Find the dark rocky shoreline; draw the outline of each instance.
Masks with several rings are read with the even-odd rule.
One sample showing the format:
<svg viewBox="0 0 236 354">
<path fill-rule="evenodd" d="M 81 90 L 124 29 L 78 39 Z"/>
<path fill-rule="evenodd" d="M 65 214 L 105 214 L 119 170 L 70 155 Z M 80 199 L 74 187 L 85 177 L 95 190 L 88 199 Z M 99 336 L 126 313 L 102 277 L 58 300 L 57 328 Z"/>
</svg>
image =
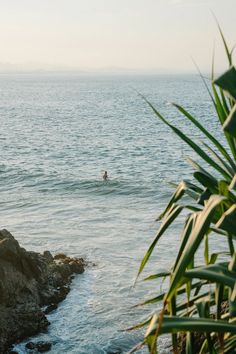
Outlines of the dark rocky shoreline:
<svg viewBox="0 0 236 354">
<path fill-rule="evenodd" d="M 58 303 L 64 300 L 70 290 L 70 286 L 74 273 L 83 273 L 85 264 L 84 260 L 80 258 L 70 258 L 63 254 L 58 254 L 54 258 L 48 250 L 42 254 L 24 250 L 10 233 L 5 229 L 0 231 L 0 353 L 5 354 L 10 353 L 10 348 L 12 344 L 43 331 L 45 331 L 50 323 L 47 319 L 46 314 L 57 308 Z M 45 311 L 41 308 L 46 306 Z"/>
</svg>

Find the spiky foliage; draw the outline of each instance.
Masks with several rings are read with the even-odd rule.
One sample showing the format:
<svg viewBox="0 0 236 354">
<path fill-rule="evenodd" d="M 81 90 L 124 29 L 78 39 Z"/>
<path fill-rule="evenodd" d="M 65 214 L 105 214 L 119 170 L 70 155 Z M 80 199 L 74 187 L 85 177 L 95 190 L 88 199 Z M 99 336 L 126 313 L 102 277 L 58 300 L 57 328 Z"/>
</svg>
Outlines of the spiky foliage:
<svg viewBox="0 0 236 354">
<path fill-rule="evenodd" d="M 144 98 L 157 117 L 195 151 L 199 158 L 204 161 L 203 166 L 192 160 L 194 171 L 191 181 L 181 181 L 166 208 L 159 218 L 162 222 L 156 236 L 142 260 L 138 274 L 140 276 L 154 249 L 158 246 L 158 242 L 166 230 L 186 208 L 189 212 L 183 228 L 180 247 L 172 268 L 166 272 L 149 276 L 148 280 L 163 277 L 169 277 L 169 286 L 167 291 L 144 303 L 162 303 L 162 309 L 151 315 L 144 325 L 148 326 L 143 343 L 148 346 L 150 353 L 156 354 L 158 350 L 157 345 L 158 336 L 168 332 L 172 335 L 173 353 L 180 353 L 179 343 L 182 338 L 182 352 L 189 353 L 236 353 L 236 254 L 234 244 L 236 237 L 236 70 L 232 62 L 232 51 L 229 50 L 221 30 L 220 30 L 229 63 L 229 69 L 221 76 L 215 79 L 212 69 L 212 86 L 210 90 L 206 85 L 215 109 L 216 115 L 219 120 L 226 143 L 224 145 L 192 115 L 179 105 L 174 104 L 178 111 L 192 124 L 205 135 L 205 140 L 210 142 L 201 146 L 182 131 L 168 121 L 148 100 Z M 228 248 L 223 262 L 218 262 L 221 249 L 211 254 L 209 239 L 216 237 L 216 233 L 225 242 Z M 204 263 L 200 266 L 195 265 L 196 254 L 202 246 Z M 182 198 L 187 194 L 192 201 L 186 205 Z"/>
</svg>

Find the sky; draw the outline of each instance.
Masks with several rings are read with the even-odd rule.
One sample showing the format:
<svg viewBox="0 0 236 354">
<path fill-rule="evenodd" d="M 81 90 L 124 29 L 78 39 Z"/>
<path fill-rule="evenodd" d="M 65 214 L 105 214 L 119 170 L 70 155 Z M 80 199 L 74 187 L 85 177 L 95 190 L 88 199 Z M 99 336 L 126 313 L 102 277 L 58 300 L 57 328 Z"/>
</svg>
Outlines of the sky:
<svg viewBox="0 0 236 354">
<path fill-rule="evenodd" d="M 0 0 L 0 71 L 19 70 L 74 70 L 97 71 L 126 71 L 171 73 L 176 72 L 190 72 L 195 70 L 192 58 L 196 61 L 202 71 L 210 71 L 214 45 L 216 52 L 216 66 L 218 70 L 224 69 L 226 63 L 223 48 L 212 12 L 214 13 L 221 25 L 229 44 L 233 46 L 236 41 L 236 0 Z"/>
</svg>

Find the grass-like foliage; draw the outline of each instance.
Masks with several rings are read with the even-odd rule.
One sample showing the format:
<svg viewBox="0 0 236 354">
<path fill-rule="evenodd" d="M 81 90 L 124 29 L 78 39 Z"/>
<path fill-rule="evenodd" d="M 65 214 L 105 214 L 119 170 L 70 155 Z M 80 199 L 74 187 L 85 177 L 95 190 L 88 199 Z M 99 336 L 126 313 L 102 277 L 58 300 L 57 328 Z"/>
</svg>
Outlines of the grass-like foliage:
<svg viewBox="0 0 236 354">
<path fill-rule="evenodd" d="M 150 353 L 155 354 L 159 351 L 157 341 L 159 335 L 169 333 L 172 337 L 172 349 L 174 353 L 236 353 L 236 254 L 234 244 L 236 237 L 236 70 L 232 62 L 232 54 L 227 45 L 221 29 L 221 35 L 229 63 L 229 69 L 218 78 L 214 79 L 214 67 L 212 71 L 212 87 L 206 84 L 207 89 L 215 109 L 216 117 L 219 121 L 222 128 L 222 143 L 207 129 L 201 124 L 199 120 L 181 106 L 174 104 L 179 113 L 185 117 L 187 122 L 193 124 L 205 137 L 206 142 L 201 145 L 171 123 L 146 99 L 145 100 L 158 118 L 163 122 L 178 136 L 194 150 L 197 155 L 203 162 L 204 167 L 195 161 L 191 161 L 194 171 L 189 181 L 180 182 L 164 211 L 159 217 L 161 225 L 152 243 L 143 258 L 137 275 L 140 276 L 143 270 L 159 241 L 169 227 L 184 210 L 188 210 L 188 214 L 183 227 L 180 246 L 171 269 L 159 274 L 152 274 L 144 280 L 152 280 L 158 278 L 169 278 L 169 285 L 166 291 L 145 302 L 155 304 L 159 309 L 144 322 L 136 327 L 148 326 L 142 345 L 147 345 Z M 224 255 L 224 259 L 218 256 L 223 252 L 216 242 L 220 244 L 225 243 L 228 250 Z M 199 252 L 203 249 L 202 266 L 196 266 L 197 260 L 199 265 Z M 213 253 L 209 241 L 216 241 L 214 247 L 219 249 Z M 190 201 L 186 205 L 183 198 L 186 194 Z"/>
</svg>

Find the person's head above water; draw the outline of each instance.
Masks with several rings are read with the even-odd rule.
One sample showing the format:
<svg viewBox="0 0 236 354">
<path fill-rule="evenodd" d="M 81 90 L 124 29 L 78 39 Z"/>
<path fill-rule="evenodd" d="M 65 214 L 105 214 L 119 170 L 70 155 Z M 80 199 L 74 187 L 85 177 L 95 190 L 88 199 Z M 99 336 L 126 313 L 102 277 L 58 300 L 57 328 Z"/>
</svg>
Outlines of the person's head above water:
<svg viewBox="0 0 236 354">
<path fill-rule="evenodd" d="M 104 171 L 103 178 L 105 181 L 108 177 L 107 171 Z"/>
</svg>

